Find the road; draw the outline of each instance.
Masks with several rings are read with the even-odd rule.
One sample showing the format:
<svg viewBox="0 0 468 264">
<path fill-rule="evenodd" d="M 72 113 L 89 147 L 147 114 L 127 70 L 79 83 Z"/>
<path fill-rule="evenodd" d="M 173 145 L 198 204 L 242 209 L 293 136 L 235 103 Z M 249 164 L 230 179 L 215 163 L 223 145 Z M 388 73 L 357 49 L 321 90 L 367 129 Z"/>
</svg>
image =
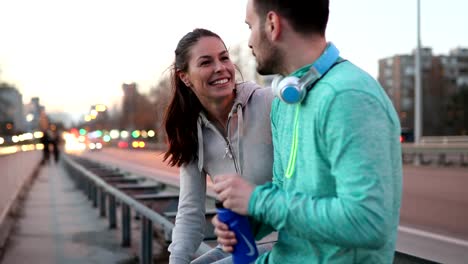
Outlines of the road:
<svg viewBox="0 0 468 264">
<path fill-rule="evenodd" d="M 413 255 L 424 257 L 444 263 L 458 263 L 462 259 L 468 259 L 468 190 L 468 169 L 460 167 L 445 167 L 405 165 L 403 170 L 403 191 L 399 235 L 398 250 Z M 138 151 L 115 149 L 105 149 L 98 152 L 88 152 L 81 154 L 95 160 L 121 166 L 129 170 L 137 171 L 142 174 L 149 175 L 160 178 L 161 176 L 167 182 L 176 184 L 178 180 L 178 169 L 167 166 L 162 160 L 162 153 L 155 151 Z"/>
</svg>

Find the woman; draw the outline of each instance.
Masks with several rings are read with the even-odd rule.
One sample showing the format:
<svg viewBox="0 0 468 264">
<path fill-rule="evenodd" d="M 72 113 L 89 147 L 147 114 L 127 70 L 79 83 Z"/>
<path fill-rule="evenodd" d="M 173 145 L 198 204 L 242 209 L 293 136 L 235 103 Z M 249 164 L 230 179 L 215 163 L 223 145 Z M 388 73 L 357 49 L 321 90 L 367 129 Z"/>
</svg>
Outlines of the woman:
<svg viewBox="0 0 468 264">
<path fill-rule="evenodd" d="M 173 96 L 166 112 L 164 123 L 168 137 L 169 147 L 164 157 L 170 165 L 180 167 L 180 191 L 178 212 L 172 235 L 172 242 L 169 248 L 170 254 L 170 263 L 188 263 L 202 242 L 205 223 L 206 176 L 218 175 L 224 173 L 238 173 L 254 184 L 261 184 L 272 179 L 272 149 L 269 113 L 273 96 L 269 89 L 262 88 L 255 84 L 246 82 L 235 84 L 235 68 L 224 43 L 218 35 L 206 29 L 196 29 L 184 36 L 179 42 L 175 52 L 175 61 L 172 71 Z M 207 254 L 212 256 L 217 255 L 221 258 L 230 255 L 217 248 Z M 199 259 L 198 263 L 204 262 Z"/>
</svg>

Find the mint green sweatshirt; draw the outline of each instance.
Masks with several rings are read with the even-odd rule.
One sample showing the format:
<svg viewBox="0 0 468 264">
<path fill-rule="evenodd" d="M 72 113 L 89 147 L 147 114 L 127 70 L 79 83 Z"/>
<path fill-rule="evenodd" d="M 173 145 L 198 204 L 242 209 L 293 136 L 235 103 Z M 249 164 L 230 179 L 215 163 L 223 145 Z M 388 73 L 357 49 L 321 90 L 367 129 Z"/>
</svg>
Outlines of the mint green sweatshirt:
<svg viewBox="0 0 468 264">
<path fill-rule="evenodd" d="M 257 221 L 279 232 L 278 241 L 270 252 L 260 256 L 256 263 L 373 263 L 392 263 L 397 235 L 402 183 L 402 169 L 399 120 L 391 102 L 377 81 L 349 61 L 337 65 L 316 84 L 299 106 L 286 104 L 277 98 L 273 102 L 271 116 L 274 153 L 273 182 L 255 188 L 249 203 L 249 214 Z M 297 150 L 292 176 L 286 177 L 294 134 L 294 123 L 297 106 L 298 110 Z M 292 74 L 299 77 L 305 70 L 301 69 Z M 266 234 L 263 227 L 263 234 L 258 234 L 257 239 Z"/>
</svg>

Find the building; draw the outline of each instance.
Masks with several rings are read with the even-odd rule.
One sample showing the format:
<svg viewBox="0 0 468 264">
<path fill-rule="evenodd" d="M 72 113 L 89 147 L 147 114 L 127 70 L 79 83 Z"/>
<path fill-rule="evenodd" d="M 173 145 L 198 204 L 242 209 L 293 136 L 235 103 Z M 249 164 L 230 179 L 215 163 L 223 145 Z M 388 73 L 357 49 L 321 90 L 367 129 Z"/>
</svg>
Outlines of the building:
<svg viewBox="0 0 468 264">
<path fill-rule="evenodd" d="M 423 136 L 457 135 L 464 134 L 468 126 L 464 120 L 451 120 L 449 108 L 453 99 L 458 96 L 463 89 L 462 87 L 468 83 L 468 62 L 467 49 L 458 48 L 452 51 L 447 55 L 434 56 L 431 48 L 424 48 L 421 50 L 422 86 L 422 132 Z M 402 127 L 406 130 L 412 130 L 414 127 L 414 112 L 415 104 L 414 99 L 415 89 L 415 56 L 414 50 L 412 54 L 407 54 L 397 55 L 379 60 L 379 74 L 378 79 L 392 101 L 399 115 Z"/>
<path fill-rule="evenodd" d="M 463 89 L 467 89 L 468 85 L 468 48 L 464 48 L 458 47 L 450 51 L 448 56 L 440 56 L 442 64 L 445 70 L 444 73 L 444 78 L 454 86 L 453 88 L 457 93 Z"/>
<path fill-rule="evenodd" d="M 4 83 L 0 83 L 0 134 L 12 134 L 17 132 L 21 132 L 25 131 L 25 120 L 23 112 L 23 107 L 22 94 L 15 88 Z"/>
<path fill-rule="evenodd" d="M 128 84 L 124 83 L 122 87 L 124 94 L 122 106 L 122 115 L 120 127 L 124 129 L 131 130 L 135 129 L 136 125 L 135 126 L 136 112 L 137 104 L 139 95 L 136 83 L 132 83 Z"/>
<path fill-rule="evenodd" d="M 448 99 L 446 106 L 446 129 L 449 134 L 459 134 L 464 135 L 468 134 L 468 48 L 464 48 L 458 47 L 459 48 L 452 49 L 447 56 L 440 56 L 443 69 L 443 76 L 444 88 L 450 91 L 451 96 Z"/>
<path fill-rule="evenodd" d="M 27 124 L 27 127 L 26 125 L 28 131 L 32 131 L 41 130 L 41 126 L 40 122 L 41 118 L 41 113 L 45 113 L 45 107 L 40 104 L 40 100 L 39 97 L 32 97 L 30 103 L 29 103 L 25 105 L 25 112 Z"/>
</svg>

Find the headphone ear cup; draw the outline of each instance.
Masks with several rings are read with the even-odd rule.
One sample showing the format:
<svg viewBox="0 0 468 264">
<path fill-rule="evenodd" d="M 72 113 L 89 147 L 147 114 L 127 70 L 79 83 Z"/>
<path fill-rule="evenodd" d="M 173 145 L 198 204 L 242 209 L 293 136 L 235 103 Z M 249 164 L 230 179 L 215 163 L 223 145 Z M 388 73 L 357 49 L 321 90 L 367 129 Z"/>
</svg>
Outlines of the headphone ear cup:
<svg viewBox="0 0 468 264">
<path fill-rule="evenodd" d="M 281 75 L 276 75 L 273 80 L 271 84 L 272 93 L 277 97 L 280 97 L 279 88 L 279 84 L 284 77 Z"/>
<path fill-rule="evenodd" d="M 277 94 L 278 94 L 280 99 L 289 104 L 293 104 L 301 102 L 304 96 L 304 92 L 299 86 L 300 79 L 296 77 L 290 76 L 282 79 L 278 84 L 276 89 L 278 90 Z"/>
</svg>

